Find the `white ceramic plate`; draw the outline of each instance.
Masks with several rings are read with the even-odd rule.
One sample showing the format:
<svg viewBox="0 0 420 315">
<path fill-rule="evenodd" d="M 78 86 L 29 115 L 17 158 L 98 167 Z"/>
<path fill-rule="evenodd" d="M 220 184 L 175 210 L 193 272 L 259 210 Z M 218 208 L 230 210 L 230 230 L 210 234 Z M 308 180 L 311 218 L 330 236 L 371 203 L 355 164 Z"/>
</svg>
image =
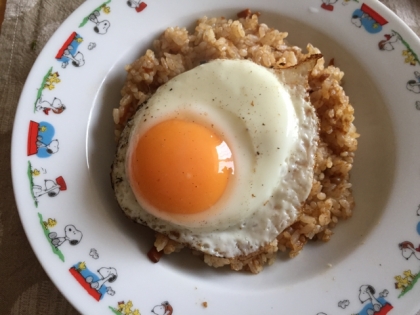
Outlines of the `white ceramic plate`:
<svg viewBox="0 0 420 315">
<path fill-rule="evenodd" d="M 89 0 L 73 13 L 54 34 L 35 63 L 23 90 L 17 112 L 12 143 L 12 169 L 15 194 L 22 222 L 33 249 L 49 276 L 72 304 L 83 314 L 315 314 L 368 314 L 376 307 L 376 314 L 414 314 L 419 310 L 420 276 L 419 228 L 420 154 L 420 40 L 392 12 L 375 0 L 243 1 L 239 4 L 232 0 L 193 1 L 147 0 L 135 8 L 122 0 Z M 192 27 L 196 19 L 204 15 L 234 17 L 237 12 L 247 7 L 262 13 L 260 20 L 273 27 L 289 32 L 289 41 L 304 48 L 308 42 L 320 48 L 328 61 L 331 57 L 345 73 L 345 88 L 355 108 L 356 125 L 361 135 L 352 177 L 356 205 L 353 218 L 338 225 L 331 242 L 310 244 L 294 260 L 280 255 L 276 262 L 257 276 L 210 268 L 187 252 L 165 257 L 155 265 L 145 256 L 153 240 L 153 232 L 127 221 L 114 200 L 109 178 L 109 169 L 114 152 L 112 108 L 117 106 L 125 75 L 124 66 L 139 56 L 166 27 L 178 25 Z M 99 13 L 96 24 L 87 18 L 95 11 Z M 95 33 L 95 25 L 102 31 Z"/>
</svg>

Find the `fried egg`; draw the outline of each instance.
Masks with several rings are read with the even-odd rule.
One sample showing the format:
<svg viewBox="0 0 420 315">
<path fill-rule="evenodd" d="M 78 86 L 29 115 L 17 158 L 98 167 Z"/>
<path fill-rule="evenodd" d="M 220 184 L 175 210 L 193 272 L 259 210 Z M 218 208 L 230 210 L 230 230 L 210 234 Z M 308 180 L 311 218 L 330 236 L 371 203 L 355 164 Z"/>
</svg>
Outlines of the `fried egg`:
<svg viewBox="0 0 420 315">
<path fill-rule="evenodd" d="M 150 99 L 141 106 L 122 132 L 111 174 L 114 189 L 118 203 L 128 217 L 196 250 L 219 257 L 231 258 L 251 254 L 271 242 L 286 228 L 297 220 L 302 204 L 308 196 L 312 186 L 314 162 L 319 135 L 318 119 L 308 97 L 308 75 L 320 56 L 316 55 L 292 68 L 282 69 L 268 69 L 247 60 L 215 60 L 178 75 L 160 87 Z"/>
</svg>

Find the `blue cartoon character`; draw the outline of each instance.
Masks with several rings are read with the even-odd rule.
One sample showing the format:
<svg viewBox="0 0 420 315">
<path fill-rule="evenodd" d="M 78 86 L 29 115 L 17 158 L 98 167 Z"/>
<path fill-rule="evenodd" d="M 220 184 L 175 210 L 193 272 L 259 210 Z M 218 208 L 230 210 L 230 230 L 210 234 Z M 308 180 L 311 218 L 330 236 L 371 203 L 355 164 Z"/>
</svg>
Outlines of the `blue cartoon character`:
<svg viewBox="0 0 420 315">
<path fill-rule="evenodd" d="M 362 4 L 361 8 L 354 11 L 352 15 L 351 22 L 356 26 L 360 28 L 363 26 L 366 30 L 368 32 L 373 34 L 381 32 L 383 26 L 389 22 L 366 4 Z"/>
<path fill-rule="evenodd" d="M 384 315 L 388 313 L 394 307 L 390 303 L 386 301 L 384 297 L 386 297 L 389 292 L 385 290 L 379 294 L 379 295 L 376 299 L 375 295 L 376 291 L 371 285 L 362 285 L 359 290 L 359 299 L 362 304 L 365 304 L 364 308 L 357 315 Z"/>
<path fill-rule="evenodd" d="M 61 246 L 64 242 L 68 241 L 70 245 L 74 246 L 75 245 L 79 244 L 83 236 L 82 232 L 76 229 L 77 228 L 73 225 L 66 225 L 64 229 L 64 236 L 62 237 L 58 237 L 56 232 L 53 232 L 49 233 L 48 237 L 50 238 L 51 244 L 57 248 L 57 247 Z"/>
<path fill-rule="evenodd" d="M 79 45 L 83 42 L 83 38 L 74 31 L 65 42 L 61 48 L 58 52 L 55 59 L 62 63 L 62 68 L 66 68 L 69 63 L 76 67 L 82 67 L 85 63 L 84 56 L 78 49 Z"/>
<path fill-rule="evenodd" d="M 82 286 L 90 295 L 98 301 L 102 299 L 105 294 L 114 295 L 115 291 L 109 286 L 106 285 L 115 281 L 118 277 L 116 268 L 110 267 L 103 267 L 97 270 L 98 274 L 91 272 L 87 267 L 85 262 L 81 262 L 74 265 L 69 271 L 73 276 Z"/>
<path fill-rule="evenodd" d="M 147 6 L 147 4 L 141 0 L 128 0 L 127 3 L 128 6 L 132 8 L 135 8 L 136 12 L 142 12 Z"/>
<path fill-rule="evenodd" d="M 42 122 L 38 123 L 33 121 L 30 121 L 29 129 L 28 133 L 27 154 L 28 156 L 32 155 L 36 155 L 41 158 L 46 158 L 59 151 L 59 141 L 53 138 L 55 131 L 53 126 L 47 122 Z"/>
</svg>

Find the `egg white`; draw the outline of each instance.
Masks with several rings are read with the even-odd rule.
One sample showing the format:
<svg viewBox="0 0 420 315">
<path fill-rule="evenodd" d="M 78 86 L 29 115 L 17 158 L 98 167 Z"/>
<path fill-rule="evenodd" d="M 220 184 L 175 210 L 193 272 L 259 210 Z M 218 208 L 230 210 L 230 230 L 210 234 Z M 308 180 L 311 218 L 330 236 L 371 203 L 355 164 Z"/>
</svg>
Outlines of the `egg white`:
<svg viewBox="0 0 420 315">
<path fill-rule="evenodd" d="M 302 204 L 306 199 L 312 186 L 313 170 L 318 137 L 318 120 L 307 94 L 307 78 L 318 57 L 314 56 L 296 67 L 278 70 L 267 69 L 245 60 L 216 60 L 179 75 L 165 84 L 142 106 L 128 123 L 122 134 L 111 174 L 117 200 L 127 216 L 195 249 L 216 256 L 228 258 L 250 254 L 270 242 L 289 225 L 296 221 Z M 235 173 L 222 198 L 210 210 L 194 215 L 169 215 L 154 209 L 132 191 L 127 164 L 133 146 L 141 135 L 158 123 L 171 118 L 189 119 L 213 129 L 226 141 L 234 155 Z"/>
</svg>

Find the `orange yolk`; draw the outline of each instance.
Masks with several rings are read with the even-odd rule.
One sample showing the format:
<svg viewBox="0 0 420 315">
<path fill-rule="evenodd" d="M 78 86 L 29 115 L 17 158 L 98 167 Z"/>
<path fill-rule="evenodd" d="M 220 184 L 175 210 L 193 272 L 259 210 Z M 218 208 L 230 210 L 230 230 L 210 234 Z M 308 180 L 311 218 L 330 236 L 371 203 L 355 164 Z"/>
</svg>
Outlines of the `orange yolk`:
<svg viewBox="0 0 420 315">
<path fill-rule="evenodd" d="M 178 119 L 171 119 L 160 123 L 154 126 L 141 136 L 132 152 L 130 167 L 132 189 L 159 211 L 176 214 L 193 214 L 205 211 L 217 202 L 224 192 L 230 177 L 233 172 L 233 163 L 231 151 L 225 142 L 218 137 L 213 131 L 197 123 Z"/>
</svg>

